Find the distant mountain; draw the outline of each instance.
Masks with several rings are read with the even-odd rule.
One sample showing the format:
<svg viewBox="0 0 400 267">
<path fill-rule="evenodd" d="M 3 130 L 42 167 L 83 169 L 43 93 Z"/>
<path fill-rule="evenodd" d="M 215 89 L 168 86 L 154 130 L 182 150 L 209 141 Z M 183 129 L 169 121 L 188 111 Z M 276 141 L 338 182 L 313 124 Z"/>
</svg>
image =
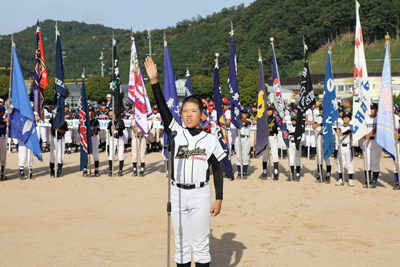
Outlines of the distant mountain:
<svg viewBox="0 0 400 267">
<path fill-rule="evenodd" d="M 258 69 L 257 58 L 257 48 L 261 48 L 267 79 L 271 74 L 272 50 L 269 40 L 272 35 L 275 39 L 275 48 L 281 77 L 294 77 L 302 70 L 303 50 L 303 35 L 311 53 L 310 61 L 318 62 L 315 66 L 310 62 L 311 73 L 325 73 L 326 47 L 327 38 L 339 41 L 333 51 L 334 72 L 352 72 L 352 55 L 353 37 L 345 38 L 355 29 L 355 1 L 342 0 L 256 0 L 247 7 L 243 5 L 223 9 L 217 13 L 178 22 L 176 26 L 152 31 L 151 37 L 153 57 L 160 69 L 160 80 L 163 80 L 164 51 L 163 33 L 165 30 L 174 71 L 177 78 L 184 78 L 187 65 L 192 75 L 200 74 L 212 77 L 215 53 L 220 53 L 220 67 L 228 66 L 229 60 L 230 25 L 232 21 L 234 28 L 234 38 L 238 64 L 255 71 Z M 65 65 L 65 79 L 80 78 L 81 66 L 85 65 L 87 75 L 100 75 L 100 52 L 105 51 L 105 76 L 109 76 L 109 68 L 111 64 L 111 35 L 113 29 L 96 24 L 92 25 L 76 22 L 58 22 L 61 38 L 69 38 L 62 41 L 62 49 L 66 52 Z M 360 14 L 367 57 L 367 65 L 369 60 L 382 58 L 382 40 L 387 31 L 394 38 L 399 24 L 400 0 L 358 0 L 361 5 Z M 33 77 L 36 26 L 32 26 L 16 34 L 14 38 L 27 38 L 31 40 L 16 40 L 17 50 L 25 77 Z M 116 29 L 122 82 L 127 84 L 129 72 L 130 42 L 129 29 Z M 55 73 L 55 41 L 47 39 L 44 49 L 50 77 Z M 149 52 L 147 35 L 147 31 L 134 33 L 141 63 Z M 8 67 L 10 62 L 10 40 L 0 40 L 0 67 Z M 45 20 L 40 25 L 44 37 L 54 38 L 55 21 Z M 400 71 L 400 66 L 395 65 L 392 71 Z M 335 59 L 339 68 L 335 70 Z M 0 74 L 8 74 L 0 69 Z"/>
</svg>

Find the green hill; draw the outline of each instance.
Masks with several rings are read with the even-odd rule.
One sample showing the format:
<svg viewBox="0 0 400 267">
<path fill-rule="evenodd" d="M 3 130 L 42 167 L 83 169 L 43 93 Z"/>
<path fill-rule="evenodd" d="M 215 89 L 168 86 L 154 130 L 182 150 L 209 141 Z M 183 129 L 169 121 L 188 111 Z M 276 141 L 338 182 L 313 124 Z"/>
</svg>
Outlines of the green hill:
<svg viewBox="0 0 400 267">
<path fill-rule="evenodd" d="M 281 77 L 291 77 L 297 75 L 302 68 L 303 50 L 302 41 L 304 36 L 311 53 L 310 59 L 311 73 L 325 73 L 326 43 L 328 37 L 339 36 L 341 41 L 333 47 L 334 72 L 352 72 L 352 63 L 353 37 L 345 38 L 355 27 L 355 2 L 348 0 L 257 0 L 248 6 L 241 5 L 202 17 L 178 22 L 176 26 L 152 31 L 152 46 L 155 61 L 161 69 L 160 77 L 162 82 L 164 60 L 163 34 L 165 30 L 174 71 L 177 78 L 184 78 L 187 65 L 193 75 L 204 75 L 212 78 L 215 54 L 220 53 L 220 68 L 229 65 L 230 24 L 232 20 L 235 34 L 234 38 L 238 64 L 256 72 L 258 68 L 257 48 L 260 46 L 265 66 L 265 74 L 267 78 L 271 75 L 272 50 L 269 39 L 272 35 L 275 39 L 275 46 Z M 62 39 L 62 49 L 66 52 L 65 67 L 65 79 L 80 78 L 82 65 L 86 65 L 86 75 L 100 75 L 99 57 L 101 51 L 105 51 L 105 76 L 109 76 L 109 67 L 111 67 L 111 39 L 112 29 L 98 24 L 92 25 L 76 22 L 58 22 Z M 383 52 L 383 38 L 387 31 L 394 36 L 398 27 L 400 10 L 400 0 L 359 0 L 361 5 L 360 14 L 366 48 L 369 71 L 381 71 Z M 25 78 L 33 78 L 34 62 L 35 36 L 36 26 L 32 26 L 15 34 L 17 49 Z M 118 45 L 118 54 L 120 58 L 121 76 L 123 83 L 127 83 L 129 71 L 130 43 L 129 30 L 117 29 L 115 32 Z M 55 42 L 49 38 L 54 38 L 55 21 L 45 20 L 39 24 L 46 39 L 44 49 L 49 75 L 54 77 L 55 67 Z M 10 36 L 4 36 L 0 42 L 0 67 L 8 67 L 10 63 Z M 147 32 L 135 32 L 134 36 L 137 42 L 139 57 L 142 63 L 148 51 Z M 392 42 L 393 58 L 397 58 L 397 42 Z M 395 63 L 392 71 L 400 71 L 400 67 Z M 7 74 L 5 70 L 0 70 L 0 74 Z"/>
</svg>

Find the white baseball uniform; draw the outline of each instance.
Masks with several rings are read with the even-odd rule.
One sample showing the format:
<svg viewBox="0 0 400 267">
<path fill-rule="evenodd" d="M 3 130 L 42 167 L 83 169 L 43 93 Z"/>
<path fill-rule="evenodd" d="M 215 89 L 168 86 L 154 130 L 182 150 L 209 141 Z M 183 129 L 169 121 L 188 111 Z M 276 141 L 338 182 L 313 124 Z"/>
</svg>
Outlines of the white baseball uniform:
<svg viewBox="0 0 400 267">
<path fill-rule="evenodd" d="M 352 143 L 352 133 L 350 133 L 340 137 L 341 151 L 341 152 L 338 158 L 338 173 L 344 173 L 344 167 L 347 166 L 348 174 L 353 174 L 354 172 L 353 164 L 354 156 L 353 158 Z M 349 123 L 347 126 L 343 125 L 339 127 L 340 133 L 345 133 L 349 131 L 352 131 L 352 127 Z"/>
<path fill-rule="evenodd" d="M 380 160 L 382 152 L 382 147 L 377 144 L 376 139 L 376 134 L 373 134 L 370 139 L 366 141 L 366 152 L 365 152 L 368 162 L 366 160 L 364 165 L 365 169 L 366 170 L 370 171 L 371 170 L 374 172 L 380 172 Z M 373 131 L 376 127 L 377 123 L 377 116 L 373 119 L 369 117 L 366 121 L 367 129 L 367 133 L 369 133 Z"/>
</svg>

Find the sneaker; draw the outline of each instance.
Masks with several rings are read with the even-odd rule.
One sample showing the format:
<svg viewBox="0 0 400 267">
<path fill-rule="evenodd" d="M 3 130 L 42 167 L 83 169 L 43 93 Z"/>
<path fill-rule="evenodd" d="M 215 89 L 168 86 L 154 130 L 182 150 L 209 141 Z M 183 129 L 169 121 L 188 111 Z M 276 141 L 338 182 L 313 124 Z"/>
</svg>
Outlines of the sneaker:
<svg viewBox="0 0 400 267">
<path fill-rule="evenodd" d="M 279 175 L 278 174 L 274 174 L 274 176 L 273 180 L 276 181 L 279 179 Z"/>
<path fill-rule="evenodd" d="M 100 176 L 99 173 L 98 169 L 95 169 L 95 174 L 94 172 L 95 176 L 95 177 L 99 177 Z"/>
<path fill-rule="evenodd" d="M 294 178 L 291 174 L 286 181 L 289 182 L 294 181 Z"/>
<path fill-rule="evenodd" d="M 297 172 L 296 177 L 294 180 L 296 182 L 300 182 L 300 173 L 299 175 Z"/>
<path fill-rule="evenodd" d="M 331 182 L 330 176 L 328 177 L 326 177 L 326 181 L 325 182 L 326 184 L 330 184 Z"/>
<path fill-rule="evenodd" d="M 339 179 L 335 184 L 335 186 L 340 186 L 344 185 L 344 183 L 342 179 Z"/>
<path fill-rule="evenodd" d="M 132 176 L 135 177 L 138 175 L 136 168 L 135 170 L 133 170 Z"/>
<path fill-rule="evenodd" d="M 109 171 L 109 172 L 108 176 L 111 177 L 112 177 L 112 171 Z"/>
<path fill-rule="evenodd" d="M 400 190 L 400 186 L 399 183 L 395 183 L 394 188 L 393 186 L 393 190 Z"/>
<path fill-rule="evenodd" d="M 20 173 L 20 179 L 23 180 L 27 179 L 27 177 L 25 175 L 23 170 L 21 170 Z"/>
<path fill-rule="evenodd" d="M 262 180 L 267 180 L 267 173 L 265 173 L 263 172 L 262 176 Z"/>
<path fill-rule="evenodd" d="M 119 170 L 118 173 L 119 178 L 120 177 L 123 176 L 122 170 Z"/>
<path fill-rule="evenodd" d="M 377 186 L 377 182 L 376 181 L 372 181 L 370 184 L 370 188 L 376 188 Z"/>
<path fill-rule="evenodd" d="M 54 170 L 50 172 L 50 177 L 53 178 L 55 177 L 55 171 Z"/>
<path fill-rule="evenodd" d="M 86 168 L 85 170 L 84 168 L 82 176 L 84 177 L 88 177 L 88 173 Z"/>
<path fill-rule="evenodd" d="M 312 155 L 308 158 L 311 160 L 315 160 L 315 156 L 313 155 Z"/>
<path fill-rule="evenodd" d="M 363 188 L 368 188 L 367 182 L 365 182 L 363 186 Z"/>
<path fill-rule="evenodd" d="M 71 154 L 71 151 L 69 150 L 68 149 L 67 154 Z"/>
<path fill-rule="evenodd" d="M 316 183 L 321 183 L 322 182 L 320 177 L 318 177 L 315 182 Z"/>
<path fill-rule="evenodd" d="M 354 184 L 353 179 L 349 179 L 348 181 L 348 185 L 351 187 L 354 187 Z"/>
<path fill-rule="evenodd" d="M 61 170 L 58 170 L 57 173 L 57 177 L 62 177 L 62 173 Z"/>
<path fill-rule="evenodd" d="M 247 179 L 248 178 L 247 173 L 243 173 L 243 179 Z"/>
<path fill-rule="evenodd" d="M 139 174 L 140 177 L 144 177 L 145 175 L 144 174 L 144 170 L 141 170 Z"/>
<path fill-rule="evenodd" d="M 32 172 L 31 170 L 30 174 L 28 170 L 28 179 L 34 179 L 37 177 L 34 177 Z"/>
<path fill-rule="evenodd" d="M 1 180 L 7 180 L 9 179 L 5 176 L 3 175 L 5 174 L 1 174 L 0 179 Z"/>
</svg>

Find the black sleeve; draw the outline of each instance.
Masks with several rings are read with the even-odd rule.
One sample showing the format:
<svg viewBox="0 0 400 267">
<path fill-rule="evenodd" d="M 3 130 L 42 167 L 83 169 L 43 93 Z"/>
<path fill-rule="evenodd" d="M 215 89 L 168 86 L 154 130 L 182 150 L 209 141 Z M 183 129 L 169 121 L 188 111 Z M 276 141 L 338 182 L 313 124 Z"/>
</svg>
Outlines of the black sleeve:
<svg viewBox="0 0 400 267">
<path fill-rule="evenodd" d="M 343 135 L 347 135 L 352 133 L 352 130 L 348 130 L 344 132 Z"/>
<path fill-rule="evenodd" d="M 222 200 L 223 198 L 223 176 L 222 163 L 216 159 L 215 155 L 213 154 L 212 154 L 210 159 L 211 159 L 212 168 L 213 172 L 213 176 L 215 189 L 216 197 L 217 200 Z"/>
<path fill-rule="evenodd" d="M 67 122 L 64 122 L 63 129 L 64 127 L 65 131 L 66 131 L 70 130 L 68 129 L 68 125 Z"/>
<path fill-rule="evenodd" d="M 121 120 L 119 124 L 120 126 L 119 130 L 118 128 L 119 136 L 123 136 L 123 132 L 125 129 L 125 125 L 123 120 Z"/>
<path fill-rule="evenodd" d="M 170 132 L 169 125 L 170 125 L 173 118 L 172 114 L 168 108 L 163 95 L 161 91 L 160 85 L 161 84 L 157 83 L 156 84 L 152 84 L 153 93 L 163 121 L 164 123 L 164 131 L 169 135 L 171 131 Z"/>
</svg>

